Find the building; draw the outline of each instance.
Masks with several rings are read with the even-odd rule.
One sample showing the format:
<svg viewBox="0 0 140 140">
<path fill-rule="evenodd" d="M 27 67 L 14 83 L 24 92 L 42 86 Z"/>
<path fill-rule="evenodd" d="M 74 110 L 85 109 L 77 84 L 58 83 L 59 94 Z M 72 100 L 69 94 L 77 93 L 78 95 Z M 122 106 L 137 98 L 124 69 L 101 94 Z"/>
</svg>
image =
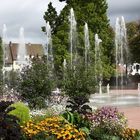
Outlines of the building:
<svg viewBox="0 0 140 140">
<path fill-rule="evenodd" d="M 6 44 L 5 51 L 5 71 L 15 70 L 19 69 L 20 66 L 19 66 L 17 62 L 18 52 L 18 48 L 19 44 L 18 43 L 14 43 L 10 42 L 7 46 Z M 27 59 L 35 57 L 42 57 L 44 55 L 44 51 L 43 46 L 42 44 L 35 44 L 27 43 L 29 44 L 25 44 L 25 47 L 27 54 L 25 57 Z"/>
</svg>

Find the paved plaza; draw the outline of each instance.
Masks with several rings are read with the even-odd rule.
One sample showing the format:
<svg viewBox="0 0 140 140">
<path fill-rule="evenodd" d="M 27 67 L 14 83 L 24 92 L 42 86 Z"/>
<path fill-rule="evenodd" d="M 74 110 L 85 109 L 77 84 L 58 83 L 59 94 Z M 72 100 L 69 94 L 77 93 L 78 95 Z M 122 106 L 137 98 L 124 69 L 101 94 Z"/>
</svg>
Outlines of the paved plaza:
<svg viewBox="0 0 140 140">
<path fill-rule="evenodd" d="M 117 108 L 120 110 L 118 111 L 124 112 L 124 113 L 128 120 L 128 126 L 131 128 L 139 129 L 140 131 L 140 107 L 136 106 L 128 106 L 130 107 L 124 106 L 126 107 L 121 107 Z M 135 95 L 139 94 L 138 90 L 124 90 L 123 93 L 129 95 Z"/>
<path fill-rule="evenodd" d="M 103 106 L 114 106 L 118 108 L 120 112 L 124 112 L 125 115 L 128 120 L 128 126 L 131 128 L 139 129 L 140 131 L 140 94 L 138 90 L 110 90 L 110 94 L 103 94 L 101 95 L 97 94 L 93 94 L 91 97 L 91 102 L 90 100 L 91 105 L 100 107 Z M 116 99 L 116 98 L 118 98 L 117 102 Z"/>
<path fill-rule="evenodd" d="M 139 129 L 140 131 L 140 107 L 130 107 L 128 108 L 119 108 L 119 111 L 124 112 L 124 113 L 128 120 L 128 126 L 131 128 Z"/>
</svg>

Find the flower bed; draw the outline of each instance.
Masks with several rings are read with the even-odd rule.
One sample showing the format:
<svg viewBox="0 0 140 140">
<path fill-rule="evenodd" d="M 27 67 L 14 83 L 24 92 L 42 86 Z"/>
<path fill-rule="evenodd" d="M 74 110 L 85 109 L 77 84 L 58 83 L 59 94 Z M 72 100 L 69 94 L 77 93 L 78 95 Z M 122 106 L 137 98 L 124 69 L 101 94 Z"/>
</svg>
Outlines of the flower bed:
<svg viewBox="0 0 140 140">
<path fill-rule="evenodd" d="M 0 139 L 7 140 L 5 139 L 9 139 L 16 140 L 18 137 L 18 140 L 73 140 L 126 140 L 136 140 L 140 139 L 140 131 L 135 129 L 129 128 L 128 128 L 127 124 L 127 120 L 124 115 L 125 114 L 118 112 L 117 108 L 109 107 L 104 107 L 96 109 L 94 112 L 88 112 L 84 114 L 81 114 L 77 112 L 68 112 L 70 111 L 65 112 L 65 115 L 60 114 L 48 113 L 47 110 L 42 110 L 41 113 L 36 114 L 32 113 L 32 116 L 30 120 L 25 123 L 21 124 L 20 125 L 21 119 L 24 117 L 17 118 L 18 116 L 18 108 L 16 111 L 16 116 L 12 116 L 15 114 L 9 114 L 10 111 L 14 109 L 9 106 L 13 103 L 11 102 L 6 102 L 2 101 L 1 103 L 0 101 L 1 106 L 0 111 L 0 135 Z M 12 133 L 8 132 L 12 130 Z M 67 118 L 62 117 L 63 115 Z M 15 135 L 15 137 L 12 136 Z M 49 110 L 50 112 L 50 107 Z"/>
<path fill-rule="evenodd" d="M 52 117 L 50 119 L 50 117 L 43 120 L 37 123 L 32 122 L 34 121 L 29 121 L 23 128 L 24 133 L 26 134 L 27 138 L 31 138 L 32 139 L 38 135 L 41 134 L 40 137 L 44 137 L 45 135 L 46 139 L 48 137 L 54 137 L 58 140 L 85 140 L 85 136 L 84 132 L 77 130 L 73 125 L 69 123 L 63 118 L 59 116 L 54 116 Z"/>
</svg>

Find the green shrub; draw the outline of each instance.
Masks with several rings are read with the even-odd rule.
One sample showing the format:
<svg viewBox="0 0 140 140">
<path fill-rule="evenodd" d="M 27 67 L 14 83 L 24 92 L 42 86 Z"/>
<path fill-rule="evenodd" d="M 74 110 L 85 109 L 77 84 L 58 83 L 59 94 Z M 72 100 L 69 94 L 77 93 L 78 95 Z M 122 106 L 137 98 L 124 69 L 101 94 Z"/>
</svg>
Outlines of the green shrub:
<svg viewBox="0 0 140 140">
<path fill-rule="evenodd" d="M 105 132 L 107 131 L 103 128 L 98 127 L 95 129 L 91 130 L 90 135 L 92 139 L 101 140 L 121 140 L 119 136 L 116 136 L 112 134 L 108 134 L 108 132 Z"/>
<path fill-rule="evenodd" d="M 13 104 L 10 106 L 16 108 L 8 113 L 11 114 L 19 118 L 20 120 L 20 124 L 24 124 L 22 123 L 29 121 L 30 118 L 29 109 L 24 103 L 20 102 L 17 102 Z"/>
<path fill-rule="evenodd" d="M 9 107 L 13 102 L 8 101 L 4 102 L 6 101 L 1 101 L 0 104 L 0 140 L 22 140 L 23 134 L 22 136 L 21 128 L 18 122 L 19 122 L 19 119 L 17 117 L 10 114 L 8 113 L 15 108 L 11 107 Z"/>
<path fill-rule="evenodd" d="M 19 80 L 18 92 L 20 93 L 22 98 L 27 102 L 28 102 L 30 108 L 35 109 L 41 109 L 46 107 L 46 100 L 48 100 L 51 95 L 51 91 L 54 89 L 54 85 L 55 81 L 52 73 L 54 73 L 50 70 L 50 66 L 47 64 L 46 59 L 45 57 L 41 59 L 33 59 L 32 63 L 32 67 L 28 67 L 28 66 L 23 68 L 20 79 Z"/>
<path fill-rule="evenodd" d="M 71 68 L 70 69 L 69 64 L 66 68 L 64 72 L 64 76 L 62 84 L 63 84 L 63 90 L 64 90 L 66 95 L 67 95 L 72 99 L 76 97 L 82 96 L 84 98 L 89 98 L 89 96 L 95 89 L 94 90 L 95 80 L 93 71 L 93 67 L 91 64 L 91 66 L 87 68 L 86 69 L 83 61 L 82 59 L 73 67 L 75 68 Z"/>
</svg>

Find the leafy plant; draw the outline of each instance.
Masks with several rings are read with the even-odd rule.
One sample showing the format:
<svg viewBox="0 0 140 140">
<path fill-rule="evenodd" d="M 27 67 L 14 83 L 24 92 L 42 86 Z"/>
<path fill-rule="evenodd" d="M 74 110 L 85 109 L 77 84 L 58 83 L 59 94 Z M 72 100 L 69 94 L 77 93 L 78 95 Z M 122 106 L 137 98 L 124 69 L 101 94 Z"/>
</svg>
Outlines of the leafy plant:
<svg viewBox="0 0 140 140">
<path fill-rule="evenodd" d="M 8 113 L 14 109 L 13 107 L 9 107 L 13 102 L 8 101 L 4 102 L 6 101 L 1 101 L 0 104 L 0 139 L 3 140 L 20 140 L 22 139 L 22 135 L 20 126 L 18 122 L 19 122 L 19 119 L 16 117 Z"/>
<path fill-rule="evenodd" d="M 75 127 L 79 130 L 82 130 L 86 135 L 87 139 L 88 137 L 89 139 L 90 140 L 90 134 L 89 136 L 90 132 L 90 129 L 92 125 L 90 121 L 81 114 L 80 114 L 76 112 L 65 111 L 62 115 L 67 121 L 75 126 L 77 126 Z"/>
<path fill-rule="evenodd" d="M 54 86 L 52 70 L 50 69 L 50 65 L 46 63 L 47 59 L 44 57 L 41 59 L 34 59 L 31 67 L 27 67 L 24 69 L 23 70 L 21 74 L 20 84 L 18 90 L 19 88 L 19 93 L 21 93 L 21 95 L 26 102 L 28 102 L 29 106 L 29 107 L 34 108 L 42 108 L 46 107 L 46 100 L 49 99 L 49 98 L 51 94 L 52 89 L 53 91 Z"/>
<path fill-rule="evenodd" d="M 92 108 L 88 105 L 85 103 L 89 102 L 88 98 L 84 98 L 83 96 L 76 96 L 74 97 L 70 100 L 67 101 L 68 105 L 65 106 L 67 107 L 65 108 L 70 109 L 71 112 L 76 112 L 80 114 L 85 114 L 91 112 L 92 112 Z"/>
<path fill-rule="evenodd" d="M 92 110 L 92 109 L 89 105 L 85 104 L 89 101 L 88 98 L 83 98 L 85 97 L 78 95 L 80 96 L 75 96 L 71 98 L 72 99 L 67 101 L 68 105 L 66 105 L 66 108 L 69 109 L 65 111 L 62 115 L 63 117 L 71 123 L 73 124 L 79 129 L 86 128 L 83 130 L 87 130 L 90 131 L 91 123 L 91 122 L 86 116 L 87 114 L 91 114 Z M 87 136 L 89 135 L 87 132 Z"/>
<path fill-rule="evenodd" d="M 13 115 L 19 118 L 20 122 L 20 124 L 22 124 L 28 121 L 29 121 L 30 118 L 29 109 L 24 103 L 20 102 L 17 102 L 11 105 L 10 106 L 10 107 L 14 107 L 15 109 L 9 112 L 9 114 Z"/>
</svg>

